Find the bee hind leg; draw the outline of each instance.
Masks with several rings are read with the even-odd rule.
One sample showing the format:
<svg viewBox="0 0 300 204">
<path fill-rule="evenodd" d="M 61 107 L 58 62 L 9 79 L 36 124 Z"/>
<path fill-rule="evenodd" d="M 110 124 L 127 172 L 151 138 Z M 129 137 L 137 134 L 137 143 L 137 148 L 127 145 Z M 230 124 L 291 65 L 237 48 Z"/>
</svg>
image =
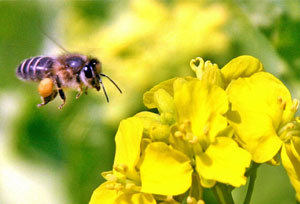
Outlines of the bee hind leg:
<svg viewBox="0 0 300 204">
<path fill-rule="evenodd" d="M 65 105 L 66 99 L 65 95 L 62 89 L 60 81 L 58 76 L 56 76 L 56 81 L 55 79 L 56 83 L 56 87 L 60 97 L 62 100 L 62 104 L 57 108 L 61 109 L 63 109 L 61 108 Z"/>
<path fill-rule="evenodd" d="M 54 100 L 57 95 L 57 91 L 55 90 L 54 90 L 51 95 L 50 95 L 46 97 L 42 97 L 41 95 L 42 103 L 38 104 L 37 103 L 37 107 L 40 107 L 45 105 L 51 101 Z"/>
</svg>

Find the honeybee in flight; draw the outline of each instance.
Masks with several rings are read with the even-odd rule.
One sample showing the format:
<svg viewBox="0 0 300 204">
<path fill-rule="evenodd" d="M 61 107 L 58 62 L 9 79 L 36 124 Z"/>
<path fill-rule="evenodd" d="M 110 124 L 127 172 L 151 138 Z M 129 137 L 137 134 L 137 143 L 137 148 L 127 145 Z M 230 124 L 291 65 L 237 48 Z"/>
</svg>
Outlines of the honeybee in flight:
<svg viewBox="0 0 300 204">
<path fill-rule="evenodd" d="M 87 94 L 87 88 L 94 88 L 98 91 L 102 88 L 108 103 L 109 99 L 102 81 L 101 77 L 105 77 L 111 81 L 119 91 L 121 94 L 122 92 L 118 86 L 110 77 L 102 73 L 102 67 L 100 61 L 94 58 L 79 54 L 67 53 L 54 58 L 47 56 L 37 56 L 25 60 L 17 67 L 16 74 L 21 80 L 34 81 L 39 82 L 38 90 L 43 102 L 37 105 L 39 107 L 45 105 L 54 99 L 58 94 L 63 101 L 59 107 L 60 110 L 65 105 L 66 99 L 63 89 L 64 88 L 78 89 L 78 93 L 76 96 L 77 100 L 83 92 Z"/>
</svg>

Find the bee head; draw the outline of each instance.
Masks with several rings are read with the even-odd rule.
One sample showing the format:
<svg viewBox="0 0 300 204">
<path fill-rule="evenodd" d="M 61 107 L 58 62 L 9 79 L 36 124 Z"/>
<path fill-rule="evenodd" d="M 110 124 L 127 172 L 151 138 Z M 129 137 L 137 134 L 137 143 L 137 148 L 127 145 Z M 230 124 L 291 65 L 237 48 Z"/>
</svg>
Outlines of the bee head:
<svg viewBox="0 0 300 204">
<path fill-rule="evenodd" d="M 81 69 L 80 76 L 81 81 L 88 87 L 92 88 L 96 88 L 98 92 L 100 89 L 99 82 L 100 78 L 99 75 L 101 66 L 100 62 L 96 59 L 90 59 L 87 64 Z"/>
<path fill-rule="evenodd" d="M 122 93 L 121 89 L 118 86 L 110 77 L 106 75 L 101 73 L 101 64 L 97 59 L 91 58 L 88 63 L 84 66 L 80 72 L 80 76 L 81 80 L 86 86 L 92 88 L 96 88 L 99 92 L 101 84 L 101 86 L 105 95 L 107 102 L 109 102 L 109 99 L 102 81 L 101 77 L 105 77 L 111 81 L 116 87 L 119 91 L 121 93 Z"/>
</svg>

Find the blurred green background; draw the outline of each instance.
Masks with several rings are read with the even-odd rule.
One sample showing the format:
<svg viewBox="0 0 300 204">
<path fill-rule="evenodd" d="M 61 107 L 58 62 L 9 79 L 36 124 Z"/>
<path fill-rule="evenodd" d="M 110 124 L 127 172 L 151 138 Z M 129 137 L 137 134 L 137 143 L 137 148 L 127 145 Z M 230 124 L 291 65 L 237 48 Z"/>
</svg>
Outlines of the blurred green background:
<svg viewBox="0 0 300 204">
<path fill-rule="evenodd" d="M 300 71 L 300 0 L 255 0 L 246 2 L 239 0 L 218 1 L 136 0 L 102 0 L 92 1 L 0 1 L 0 186 L 0 204 L 48 204 L 84 204 L 88 202 L 93 191 L 103 180 L 100 173 L 111 169 L 114 156 L 114 137 L 120 120 L 146 109 L 142 103 L 142 94 L 157 83 L 175 76 L 193 75 L 189 67 L 189 61 L 198 56 L 216 63 L 221 67 L 234 57 L 244 54 L 253 55 L 262 61 L 266 70 L 276 75 L 289 87 L 294 98 L 300 99 L 299 83 Z M 32 56 L 41 55 L 55 56 L 63 53 L 43 32 L 51 36 L 68 50 L 98 57 L 103 62 L 103 72 L 113 78 L 123 90 L 122 96 L 106 79 L 105 83 L 111 102 L 107 104 L 103 94 L 90 89 L 88 95 L 75 100 L 75 91 L 66 91 L 67 103 L 61 112 L 57 108 L 60 103 L 59 99 L 42 108 L 37 108 L 36 104 L 40 102 L 37 90 L 37 84 L 22 82 L 15 77 L 15 69 L 21 61 Z M 294 191 L 283 168 L 263 165 L 259 169 L 253 197 L 253 204 L 274 203 L 284 204 L 295 203 Z M 245 194 L 245 186 L 234 191 L 234 199 L 241 204 Z M 216 203 L 210 191 L 205 191 L 206 203 Z"/>
</svg>

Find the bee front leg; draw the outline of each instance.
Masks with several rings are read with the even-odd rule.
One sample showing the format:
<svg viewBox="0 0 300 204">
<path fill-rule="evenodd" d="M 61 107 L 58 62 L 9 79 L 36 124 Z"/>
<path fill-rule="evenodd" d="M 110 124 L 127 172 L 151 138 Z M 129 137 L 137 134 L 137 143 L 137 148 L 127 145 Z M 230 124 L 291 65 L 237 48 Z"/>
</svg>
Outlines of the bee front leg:
<svg viewBox="0 0 300 204">
<path fill-rule="evenodd" d="M 81 95 L 83 93 L 81 85 L 80 85 L 78 89 L 78 93 L 76 95 L 76 99 L 78 99 Z"/>
<path fill-rule="evenodd" d="M 86 96 L 87 94 L 88 87 L 85 87 L 84 92 L 82 87 L 80 84 L 80 87 L 78 89 L 78 93 L 76 95 L 76 99 L 78 99 L 82 94 L 83 92 Z"/>
<path fill-rule="evenodd" d="M 76 99 L 78 99 L 81 95 L 83 93 L 81 81 L 80 83 L 80 77 L 78 73 L 76 76 L 76 80 L 79 85 L 78 89 L 78 93 L 76 95 Z"/>
<path fill-rule="evenodd" d="M 65 95 L 62 89 L 60 81 L 58 76 L 56 76 L 56 81 L 55 79 L 56 83 L 56 87 L 60 97 L 62 99 L 62 103 L 59 107 L 59 109 L 63 109 L 61 108 L 65 105 L 66 99 Z"/>
</svg>

